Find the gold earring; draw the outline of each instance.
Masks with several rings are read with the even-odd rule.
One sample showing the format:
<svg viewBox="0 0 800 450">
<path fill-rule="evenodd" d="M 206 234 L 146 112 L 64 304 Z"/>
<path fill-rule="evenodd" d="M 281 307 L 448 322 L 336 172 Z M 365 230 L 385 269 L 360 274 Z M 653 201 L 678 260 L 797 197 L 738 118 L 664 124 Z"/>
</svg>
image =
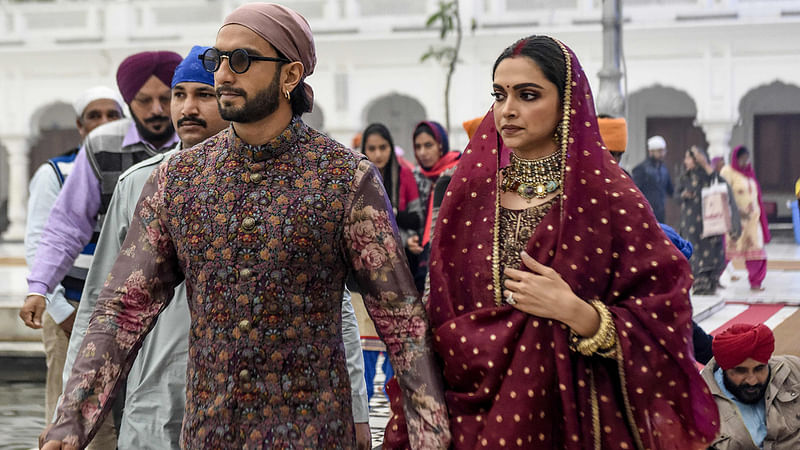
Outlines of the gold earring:
<svg viewBox="0 0 800 450">
<path fill-rule="evenodd" d="M 287 90 L 285 90 L 284 95 L 287 101 L 291 101 L 291 99 L 290 92 Z"/>
</svg>

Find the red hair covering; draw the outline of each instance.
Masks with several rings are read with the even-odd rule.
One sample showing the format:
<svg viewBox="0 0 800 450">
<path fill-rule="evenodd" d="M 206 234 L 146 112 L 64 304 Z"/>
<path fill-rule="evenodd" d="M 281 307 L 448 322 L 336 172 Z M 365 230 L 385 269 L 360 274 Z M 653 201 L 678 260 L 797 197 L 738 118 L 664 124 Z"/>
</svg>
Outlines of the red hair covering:
<svg viewBox="0 0 800 450">
<path fill-rule="evenodd" d="M 586 449 L 619 447 L 705 449 L 717 434 L 719 420 L 716 405 L 698 372 L 692 354 L 691 306 L 688 293 L 691 282 L 689 264 L 664 234 L 639 190 L 602 147 L 589 83 L 575 55 L 559 42 L 568 65 L 561 133 L 563 193 L 539 225 L 527 245 L 527 252 L 541 263 L 554 268 L 582 300 L 600 299 L 611 310 L 618 337 L 617 358 L 586 357 L 569 350 L 569 328 L 558 322 L 526 314 L 504 303 L 495 306 L 501 295 L 497 219 L 499 212 L 498 182 L 502 144 L 490 110 L 465 150 L 441 207 L 432 246 L 428 308 L 435 348 L 443 363 L 454 448 L 472 448 L 484 443 L 493 449 L 520 442 L 540 448 Z"/>
<path fill-rule="evenodd" d="M 748 324 L 734 324 L 713 339 L 712 344 L 712 350 L 715 360 L 722 369 L 726 370 L 737 366 L 750 357 L 759 362 L 766 364 L 774 352 L 775 344 L 774 334 L 770 328 L 763 324 L 754 325 Z"/>
<path fill-rule="evenodd" d="M 175 69 L 182 61 L 183 57 L 175 52 L 167 51 L 150 51 L 134 54 L 123 60 L 118 69 L 116 75 L 118 87 L 125 102 L 129 104 L 151 76 L 155 76 L 170 88 Z"/>
</svg>

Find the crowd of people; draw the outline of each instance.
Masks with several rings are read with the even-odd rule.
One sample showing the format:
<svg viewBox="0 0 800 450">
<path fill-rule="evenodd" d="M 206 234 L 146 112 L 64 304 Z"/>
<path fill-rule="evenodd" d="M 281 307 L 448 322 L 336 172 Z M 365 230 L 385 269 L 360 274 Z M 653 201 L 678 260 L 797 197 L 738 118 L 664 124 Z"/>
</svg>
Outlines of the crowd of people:
<svg viewBox="0 0 800 450">
<path fill-rule="evenodd" d="M 369 123 L 351 149 L 303 123 L 302 115 L 313 108 L 313 91 L 305 81 L 314 71 L 316 52 L 310 26 L 299 13 L 277 4 L 251 3 L 227 15 L 212 47 L 194 46 L 184 58 L 172 52 L 139 52 L 125 59 L 117 71 L 118 92 L 98 86 L 80 95 L 74 104 L 83 145 L 41 167 L 32 181 L 26 244 L 30 291 L 19 314 L 29 327 L 44 329 L 48 366 L 46 427 L 39 441 L 43 449 L 242 448 L 371 448 L 368 405 L 381 352 L 393 411 L 382 448 L 724 449 L 795 448 L 800 444 L 800 358 L 774 355 L 774 336 L 765 325 L 735 325 L 712 340 L 693 324 L 690 293 L 713 294 L 728 258 L 745 258 L 753 290 L 761 289 L 766 268 L 763 206 L 747 149 L 737 148 L 729 166 L 718 168 L 699 147 L 687 151 L 676 195 L 683 210 L 678 234 L 664 224 L 664 205 L 674 188 L 663 161 L 667 141 L 657 135 L 648 140 L 649 158 L 629 175 L 617 163 L 627 144 L 624 118 L 597 118 L 589 82 L 576 54 L 560 40 L 545 36 L 526 36 L 502 51 L 491 70 L 493 103 L 484 117 L 464 123 L 471 140 L 462 153 L 451 149 L 446 128 L 423 117 L 413 130 L 413 163 L 402 157 L 386 123 Z M 702 234 L 702 189 L 713 182 L 727 185 L 735 225 L 726 236 Z"/>
</svg>

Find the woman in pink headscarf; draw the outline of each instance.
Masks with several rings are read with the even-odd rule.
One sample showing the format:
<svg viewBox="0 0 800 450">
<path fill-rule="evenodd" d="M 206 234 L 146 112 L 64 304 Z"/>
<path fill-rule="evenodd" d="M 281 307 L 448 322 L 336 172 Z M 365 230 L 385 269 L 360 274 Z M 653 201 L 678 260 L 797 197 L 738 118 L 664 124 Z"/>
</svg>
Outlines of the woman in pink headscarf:
<svg viewBox="0 0 800 450">
<path fill-rule="evenodd" d="M 603 448 L 706 449 L 720 426 L 716 407 L 696 368 L 691 346 L 690 268 L 685 258 L 663 233 L 642 195 L 607 152 L 600 137 L 589 83 L 574 53 L 558 41 L 541 35 L 522 39 L 505 50 L 495 63 L 493 74 L 494 105 L 467 146 L 444 197 L 434 235 L 430 265 L 430 291 L 427 303 L 436 352 L 444 363 L 445 388 L 453 443 L 455 449 L 491 448 L 596 449 Z M 402 429 L 402 417 L 395 415 L 387 428 L 388 449 L 401 445 L 393 428 Z M 500 167 L 502 145 L 511 149 L 509 165 Z"/>
<path fill-rule="evenodd" d="M 766 214 L 764 212 L 761 190 L 751 163 L 749 150 L 743 146 L 739 146 L 734 149 L 729 166 L 723 167 L 720 173 L 730 185 L 741 216 L 742 232 L 738 239 L 732 239 L 729 235 L 726 240 L 727 246 L 726 250 L 728 259 L 740 258 L 745 260 L 750 282 L 751 290 L 760 291 L 764 290 L 762 283 L 766 275 L 767 267 L 767 259 L 764 245 L 771 240 Z"/>
</svg>

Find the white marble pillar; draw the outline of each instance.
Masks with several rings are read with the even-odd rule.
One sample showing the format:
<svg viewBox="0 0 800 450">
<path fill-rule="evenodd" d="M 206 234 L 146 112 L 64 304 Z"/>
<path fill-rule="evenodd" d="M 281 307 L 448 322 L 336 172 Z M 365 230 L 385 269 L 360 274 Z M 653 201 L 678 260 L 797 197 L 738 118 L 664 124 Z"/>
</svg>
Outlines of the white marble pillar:
<svg viewBox="0 0 800 450">
<path fill-rule="evenodd" d="M 9 170 L 9 186 L 8 213 L 9 225 L 2 238 L 8 241 L 20 241 L 24 238 L 26 217 L 26 207 L 28 195 L 28 185 L 29 181 L 28 172 L 28 146 L 27 137 L 20 135 L 5 135 L 0 142 L 6 147 Z"/>
<path fill-rule="evenodd" d="M 730 151 L 730 140 L 731 134 L 734 124 L 731 120 L 704 120 L 699 123 L 705 133 L 709 146 L 707 150 L 710 159 L 719 156 L 726 159 Z"/>
</svg>

